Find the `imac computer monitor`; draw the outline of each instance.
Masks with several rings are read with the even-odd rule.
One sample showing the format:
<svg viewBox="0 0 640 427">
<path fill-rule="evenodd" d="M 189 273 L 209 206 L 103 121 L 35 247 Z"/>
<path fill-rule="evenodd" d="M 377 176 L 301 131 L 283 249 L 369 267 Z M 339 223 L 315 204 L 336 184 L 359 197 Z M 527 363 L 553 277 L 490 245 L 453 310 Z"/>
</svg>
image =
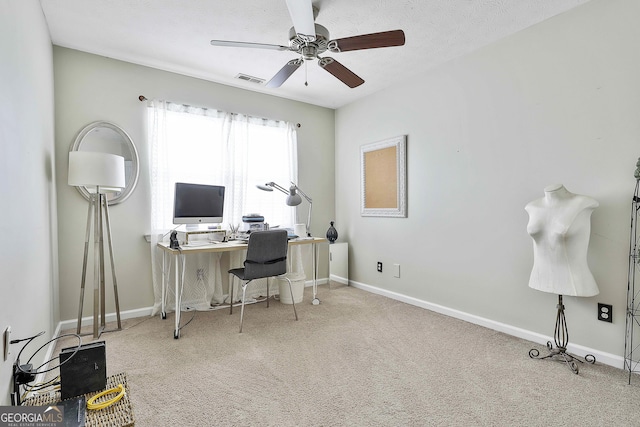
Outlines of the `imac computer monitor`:
<svg viewBox="0 0 640 427">
<path fill-rule="evenodd" d="M 222 223 L 223 219 L 223 211 L 225 190 L 224 186 L 183 183 L 175 183 L 173 224 L 187 224 L 187 228 L 196 228 L 200 224 Z"/>
</svg>

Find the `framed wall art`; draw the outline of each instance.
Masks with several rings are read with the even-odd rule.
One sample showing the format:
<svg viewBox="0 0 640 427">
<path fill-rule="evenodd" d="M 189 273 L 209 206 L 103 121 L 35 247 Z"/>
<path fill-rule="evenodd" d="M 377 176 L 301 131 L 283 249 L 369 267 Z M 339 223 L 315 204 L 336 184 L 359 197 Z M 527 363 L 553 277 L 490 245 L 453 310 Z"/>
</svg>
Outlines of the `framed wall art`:
<svg viewBox="0 0 640 427">
<path fill-rule="evenodd" d="M 361 216 L 389 217 L 407 217 L 406 178 L 406 135 L 391 138 L 361 146 Z"/>
</svg>

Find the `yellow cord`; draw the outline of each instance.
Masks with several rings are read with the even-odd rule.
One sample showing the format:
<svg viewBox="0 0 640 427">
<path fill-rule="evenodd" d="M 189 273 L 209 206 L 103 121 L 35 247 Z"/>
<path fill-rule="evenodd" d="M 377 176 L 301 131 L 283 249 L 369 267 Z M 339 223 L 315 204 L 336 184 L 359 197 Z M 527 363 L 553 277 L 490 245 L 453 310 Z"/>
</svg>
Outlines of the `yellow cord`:
<svg viewBox="0 0 640 427">
<path fill-rule="evenodd" d="M 119 401 L 125 394 L 125 390 L 124 385 L 120 384 L 115 388 L 109 389 L 94 396 L 87 401 L 87 408 L 91 410 L 99 410 L 107 407 Z M 104 402 L 99 403 L 95 403 L 95 400 L 103 396 L 114 393 L 118 393 L 115 397 L 111 399 Z"/>
</svg>

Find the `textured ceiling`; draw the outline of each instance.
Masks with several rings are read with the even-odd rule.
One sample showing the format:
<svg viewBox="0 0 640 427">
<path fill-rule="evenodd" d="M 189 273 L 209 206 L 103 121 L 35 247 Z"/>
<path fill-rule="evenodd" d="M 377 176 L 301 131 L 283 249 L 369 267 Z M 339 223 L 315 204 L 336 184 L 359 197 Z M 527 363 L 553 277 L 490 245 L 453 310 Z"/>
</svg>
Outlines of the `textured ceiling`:
<svg viewBox="0 0 640 427">
<path fill-rule="evenodd" d="M 292 24 L 285 0 L 40 0 L 54 44 L 134 63 L 331 108 L 337 108 L 398 82 L 406 80 L 439 64 L 479 48 L 584 3 L 590 0 L 316 0 L 312 4 L 320 10 L 315 21 L 329 29 L 331 39 L 397 29 L 403 29 L 407 38 L 405 46 L 347 52 L 331 53 L 333 57 L 365 80 L 364 84 L 354 89 L 349 88 L 312 61 L 304 65 L 279 88 L 272 89 L 234 78 L 240 73 L 268 80 L 290 60 L 298 57 L 294 52 L 241 48 L 213 47 L 209 40 L 214 39 L 288 45 L 288 32 Z"/>
</svg>

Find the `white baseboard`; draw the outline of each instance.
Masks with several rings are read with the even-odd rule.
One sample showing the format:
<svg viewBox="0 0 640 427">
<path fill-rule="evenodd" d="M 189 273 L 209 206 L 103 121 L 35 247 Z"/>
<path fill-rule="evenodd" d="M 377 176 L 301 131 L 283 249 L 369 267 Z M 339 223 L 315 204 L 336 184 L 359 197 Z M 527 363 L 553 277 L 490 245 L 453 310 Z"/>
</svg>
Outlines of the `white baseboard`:
<svg viewBox="0 0 640 427">
<path fill-rule="evenodd" d="M 545 345 L 549 341 L 553 342 L 553 337 L 547 336 L 489 319 L 467 313 L 398 293 L 369 285 L 353 281 L 348 281 L 351 286 L 409 304 L 462 320 L 510 335 L 540 344 Z M 590 354 L 596 357 L 596 361 L 601 363 L 621 369 L 624 369 L 624 358 L 620 356 L 579 345 L 569 343 L 567 350 L 571 353 L 583 357 L 588 354 Z"/>
<path fill-rule="evenodd" d="M 412 305 L 465 321 L 539 344 L 544 345 L 549 341 L 553 341 L 553 337 L 548 336 L 457 310 L 373 286 L 331 275 L 331 280 L 350 285 L 356 288 L 380 295 Z M 583 357 L 588 354 L 593 354 L 598 362 L 624 370 L 624 357 L 579 345 L 569 343 L 568 350 L 573 354 Z M 121 312 L 121 319 L 127 319 L 152 315 L 152 307 L 132 310 Z M 63 331 L 76 328 L 77 320 L 73 319 L 60 322 L 53 336 L 58 336 Z M 52 342 L 49 347 L 45 361 L 51 359 L 56 343 Z M 106 322 L 111 322 L 116 320 L 115 312 L 106 315 Z M 93 325 L 93 317 L 85 317 L 82 323 L 86 325 Z M 328 283 L 329 279 L 325 278 L 316 280 L 319 285 Z M 313 286 L 313 280 L 305 281 L 305 286 Z"/>
<path fill-rule="evenodd" d="M 318 278 L 317 280 L 317 284 L 320 285 L 328 284 L 330 281 L 334 281 L 343 284 L 347 285 L 349 284 L 349 280 L 339 276 L 334 275 L 330 275 L 330 278 Z M 313 280 L 306 280 L 305 283 L 305 287 L 312 287 L 313 285 Z"/>
<path fill-rule="evenodd" d="M 319 285 L 323 285 L 329 283 L 329 280 L 326 278 L 318 278 L 317 280 L 317 284 Z M 313 280 L 306 280 L 305 283 L 305 287 L 312 287 L 313 285 Z"/>
<path fill-rule="evenodd" d="M 152 314 L 152 307 L 148 307 L 144 308 L 136 309 L 121 312 L 121 320 L 140 317 L 149 316 Z M 57 328 L 57 332 L 73 329 L 77 328 L 77 319 L 71 319 L 69 320 L 61 321 Z M 105 319 L 106 322 L 113 322 L 117 321 L 116 313 L 107 313 Z M 82 325 L 93 325 L 93 315 L 88 317 L 82 317 Z"/>
<path fill-rule="evenodd" d="M 349 280 L 346 278 L 341 277 L 336 275 L 331 274 L 330 276 L 330 280 L 333 281 L 335 281 L 342 284 L 349 285 Z"/>
</svg>

